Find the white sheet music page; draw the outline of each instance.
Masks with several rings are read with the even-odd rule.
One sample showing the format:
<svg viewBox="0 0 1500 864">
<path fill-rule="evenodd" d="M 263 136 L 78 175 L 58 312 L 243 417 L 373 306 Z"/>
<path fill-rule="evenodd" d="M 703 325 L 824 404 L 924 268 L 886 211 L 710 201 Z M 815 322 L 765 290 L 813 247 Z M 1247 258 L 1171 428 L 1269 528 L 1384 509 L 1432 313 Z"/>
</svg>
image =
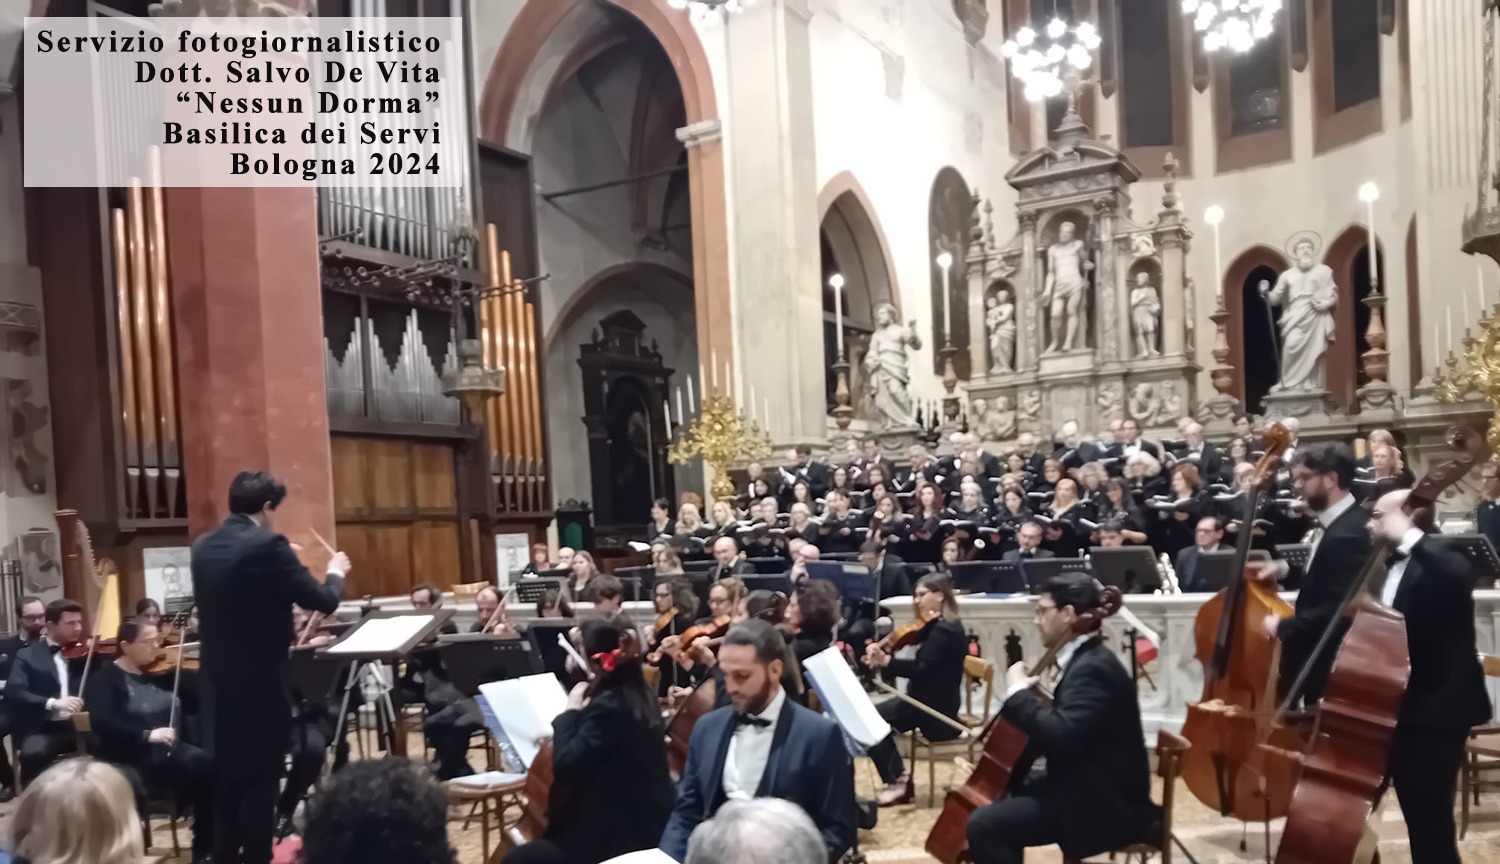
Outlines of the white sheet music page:
<svg viewBox="0 0 1500 864">
<path fill-rule="evenodd" d="M 488 709 L 486 720 L 492 717 L 499 730 L 513 745 L 525 768 L 529 769 L 540 748 L 537 740 L 553 735 L 552 722 L 567 708 L 567 695 L 553 673 L 544 673 L 484 684 L 480 686 L 480 696 Z"/>
<path fill-rule="evenodd" d="M 326 654 L 341 655 L 395 653 L 424 627 L 431 623 L 435 616 L 428 614 L 414 614 L 390 617 L 372 618 L 367 619 L 345 639 L 326 649 Z"/>
<path fill-rule="evenodd" d="M 813 685 L 825 710 L 856 743 L 865 748 L 872 746 L 891 734 L 891 727 L 880 715 L 871 699 L 861 686 L 837 647 L 831 646 L 803 662 L 804 669 L 812 679 Z"/>
</svg>

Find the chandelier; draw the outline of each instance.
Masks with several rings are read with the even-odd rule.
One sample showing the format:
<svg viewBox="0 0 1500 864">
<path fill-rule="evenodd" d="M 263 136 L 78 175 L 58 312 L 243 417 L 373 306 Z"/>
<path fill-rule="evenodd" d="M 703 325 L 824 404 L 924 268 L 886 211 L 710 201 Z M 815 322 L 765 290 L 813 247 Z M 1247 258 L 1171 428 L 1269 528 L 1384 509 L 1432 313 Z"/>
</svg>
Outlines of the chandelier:
<svg viewBox="0 0 1500 864">
<path fill-rule="evenodd" d="M 1092 63 L 1092 53 L 1102 42 L 1095 27 L 1087 21 L 1071 27 L 1061 18 L 1055 17 L 1050 20 L 1041 34 L 1029 27 L 1023 27 L 1002 46 L 1002 53 L 1011 63 L 1013 73 L 1023 83 L 1025 99 L 1039 101 L 1061 95 L 1071 82 L 1079 80 Z"/>
<path fill-rule="evenodd" d="M 1274 29 L 1275 16 L 1282 8 L 1283 0 L 1181 0 L 1184 13 L 1193 16 L 1195 30 L 1202 36 L 1204 51 L 1214 52 L 1226 47 L 1237 53 L 1245 53 L 1252 49 L 1258 41 L 1270 36 Z"/>
<path fill-rule="evenodd" d="M 704 19 L 713 13 L 721 9 L 730 13 L 737 13 L 743 10 L 744 0 L 668 0 L 668 4 L 671 8 L 679 10 L 689 10 L 695 19 Z"/>
</svg>

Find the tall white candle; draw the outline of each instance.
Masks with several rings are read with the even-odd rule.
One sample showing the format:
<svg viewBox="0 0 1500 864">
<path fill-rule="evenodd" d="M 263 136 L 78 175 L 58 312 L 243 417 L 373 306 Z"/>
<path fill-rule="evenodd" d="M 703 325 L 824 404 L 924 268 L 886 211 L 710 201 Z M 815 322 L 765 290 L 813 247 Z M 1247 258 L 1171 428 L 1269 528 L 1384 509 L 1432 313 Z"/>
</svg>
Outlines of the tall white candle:
<svg viewBox="0 0 1500 864">
<path fill-rule="evenodd" d="M 1482 259 L 1480 255 L 1476 253 L 1475 257 L 1476 263 L 1476 291 L 1479 305 L 1478 310 L 1479 318 L 1483 319 L 1485 315 L 1485 296 L 1484 273 L 1482 265 Z"/>
<path fill-rule="evenodd" d="M 727 360 L 725 364 L 725 393 L 732 403 L 734 403 L 735 395 L 735 391 L 734 382 L 731 376 L 731 365 Z"/>
<path fill-rule="evenodd" d="M 717 378 L 717 371 L 716 350 L 711 349 L 710 369 L 710 373 L 712 377 L 712 392 L 716 394 L 719 390 Z"/>
<path fill-rule="evenodd" d="M 752 422 L 756 422 L 757 418 L 756 408 L 757 409 L 754 386 L 750 384 L 749 391 L 749 397 L 747 407 L 749 418 Z"/>
<path fill-rule="evenodd" d="M 1446 345 L 1447 351 L 1450 355 L 1453 352 L 1454 346 L 1451 310 L 1451 304 L 1445 308 L 1447 338 Z"/>
<path fill-rule="evenodd" d="M 693 378 L 689 375 L 686 380 L 688 397 L 688 406 L 690 415 L 697 413 L 696 400 L 694 393 Z M 702 366 L 700 363 L 700 381 L 702 376 Z"/>
<path fill-rule="evenodd" d="M 844 348 L 844 342 L 842 320 L 842 303 L 841 294 L 842 280 L 835 278 L 832 283 L 835 315 L 835 328 L 837 359 L 842 359 Z"/>
<path fill-rule="evenodd" d="M 771 419 L 769 403 L 769 397 L 764 397 L 763 404 L 762 421 L 768 434 L 771 428 Z"/>
<path fill-rule="evenodd" d="M 677 421 L 680 425 L 684 423 L 683 401 L 682 394 L 682 389 L 679 385 L 676 389 L 675 395 L 677 414 Z"/>
<path fill-rule="evenodd" d="M 1371 284 L 1378 289 L 1379 283 L 1379 273 L 1377 249 L 1377 238 L 1374 220 L 1374 199 L 1367 201 L 1367 215 L 1369 262 L 1371 277 Z"/>
<path fill-rule="evenodd" d="M 1460 327 L 1461 332 L 1466 331 L 1470 321 L 1468 301 L 1467 293 L 1461 292 L 1463 307 L 1463 317 L 1461 318 Z"/>
<path fill-rule="evenodd" d="M 663 407 L 666 433 L 671 434 L 672 426 L 671 416 L 668 402 L 665 398 L 663 401 Z"/>
<path fill-rule="evenodd" d="M 943 331 L 944 335 L 944 346 L 951 344 L 951 286 L 950 281 L 951 265 L 946 258 L 942 268 L 943 275 L 942 286 L 944 325 Z"/>
</svg>

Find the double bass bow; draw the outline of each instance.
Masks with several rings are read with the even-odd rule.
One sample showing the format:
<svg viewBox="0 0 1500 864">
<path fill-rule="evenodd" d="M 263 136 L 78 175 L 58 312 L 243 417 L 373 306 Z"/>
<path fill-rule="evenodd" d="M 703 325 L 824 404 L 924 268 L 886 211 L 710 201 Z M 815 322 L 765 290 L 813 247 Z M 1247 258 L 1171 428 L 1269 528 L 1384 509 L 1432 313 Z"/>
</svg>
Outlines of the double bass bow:
<svg viewBox="0 0 1500 864">
<path fill-rule="evenodd" d="M 1314 722 L 1314 732 L 1306 752 L 1296 753 L 1269 747 L 1266 752 L 1291 757 L 1282 761 L 1302 768 L 1291 797 L 1291 804 L 1275 860 L 1277 864 L 1321 864 L 1354 861 L 1375 803 L 1384 788 L 1389 753 L 1410 674 L 1410 664 L 1404 616 L 1378 601 L 1370 592 L 1371 583 L 1394 546 L 1388 538 L 1377 536 L 1371 553 L 1345 597 L 1339 614 L 1330 621 L 1277 712 L 1278 720 L 1296 699 L 1312 668 L 1347 617 L 1350 625 L 1335 657 Z M 1440 496 L 1486 458 L 1484 438 L 1464 426 L 1449 431 L 1448 442 L 1457 455 L 1429 471 L 1409 493 L 1402 507 L 1407 513 L 1433 509 Z"/>
<path fill-rule="evenodd" d="M 1181 733 L 1192 745 L 1182 760 L 1181 776 L 1186 786 L 1203 805 L 1245 821 L 1269 821 L 1285 814 L 1295 776 L 1292 770 L 1275 769 L 1264 772 L 1243 769 L 1256 757 L 1257 741 L 1268 740 L 1281 748 L 1300 749 L 1304 741 L 1293 729 L 1274 729 L 1267 739 L 1265 722 L 1276 706 L 1279 647 L 1264 638 L 1260 623 L 1269 615 L 1288 618 L 1294 610 L 1270 588 L 1256 583 L 1247 567 L 1256 510 L 1263 484 L 1275 474 L 1280 457 L 1290 445 L 1290 433 L 1280 424 L 1271 424 L 1263 433 L 1265 452 L 1243 487 L 1243 514 L 1229 573 L 1239 575 L 1200 608 L 1194 624 L 1196 655 L 1204 669 L 1204 688 L 1199 701 L 1189 706 Z"/>
<path fill-rule="evenodd" d="M 961 787 L 951 790 L 946 796 L 943 808 L 926 841 L 925 850 L 943 864 L 957 864 L 966 857 L 968 820 L 973 811 L 992 803 L 1006 794 L 1023 779 L 1030 766 L 1025 760 L 1029 736 L 996 713 L 983 733 L 983 750 L 970 776 Z M 1124 598 L 1118 588 L 1108 585 L 1102 590 L 1100 605 L 1078 616 L 1070 631 L 1049 645 L 1041 659 L 1028 671 L 1028 676 L 1035 677 L 1055 664 L 1057 656 L 1073 638 L 1098 631 L 1105 619 L 1119 612 Z M 1043 693 L 1043 701 L 1051 702 Z"/>
</svg>

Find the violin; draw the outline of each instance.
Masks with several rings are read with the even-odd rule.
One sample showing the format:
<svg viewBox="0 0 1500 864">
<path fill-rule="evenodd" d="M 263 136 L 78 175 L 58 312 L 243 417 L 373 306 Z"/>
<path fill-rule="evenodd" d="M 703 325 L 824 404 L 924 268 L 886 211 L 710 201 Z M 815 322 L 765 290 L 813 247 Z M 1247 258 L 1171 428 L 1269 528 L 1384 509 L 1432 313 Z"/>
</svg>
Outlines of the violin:
<svg viewBox="0 0 1500 864">
<path fill-rule="evenodd" d="M 662 630 L 669 626 L 672 622 L 680 613 L 678 608 L 675 605 L 667 610 L 658 614 L 656 620 L 654 629 L 658 631 Z"/>
<path fill-rule="evenodd" d="M 928 634 L 927 626 L 932 619 L 925 619 L 919 618 L 897 628 L 873 646 L 879 649 L 884 653 L 891 654 L 902 648 L 922 642 Z"/>
<path fill-rule="evenodd" d="M 91 637 L 83 637 L 61 647 L 59 653 L 65 660 L 72 661 L 86 658 L 96 654 L 108 656 L 114 656 L 118 654 L 118 644 L 116 639 L 95 639 Z"/>
<path fill-rule="evenodd" d="M 1279 721 L 1299 694 L 1317 660 L 1345 620 L 1350 624 L 1335 659 L 1314 719 L 1314 732 L 1307 752 L 1290 752 L 1267 746 L 1262 752 L 1291 756 L 1290 763 L 1300 768 L 1275 861 L 1279 864 L 1354 860 L 1369 816 L 1384 787 L 1389 752 L 1411 672 L 1404 616 L 1379 602 L 1368 592 L 1373 578 L 1395 544 L 1380 536 L 1345 598 L 1341 613 L 1332 619 L 1296 679 L 1276 716 Z M 1487 457 L 1484 439 L 1468 427 L 1454 427 L 1447 440 L 1457 457 L 1430 470 L 1409 493 L 1402 508 L 1409 513 L 1433 508 L 1439 497 Z"/>
<path fill-rule="evenodd" d="M 974 810 L 989 805 L 1021 783 L 1030 765 L 1025 760 L 1028 736 L 997 713 L 982 734 L 983 749 L 973 771 L 963 785 L 947 794 L 942 811 L 930 832 L 925 845 L 925 850 L 943 864 L 955 864 L 966 859 L 968 819 Z M 1096 632 L 1107 618 L 1117 613 L 1123 605 L 1123 597 L 1118 587 L 1108 586 L 1103 589 L 1099 606 L 1078 616 L 1071 629 L 1054 642 L 1027 675 L 1034 677 L 1054 665 L 1061 650 L 1077 636 Z M 1051 700 L 1042 693 L 1043 700 L 1050 708 Z"/>
</svg>

